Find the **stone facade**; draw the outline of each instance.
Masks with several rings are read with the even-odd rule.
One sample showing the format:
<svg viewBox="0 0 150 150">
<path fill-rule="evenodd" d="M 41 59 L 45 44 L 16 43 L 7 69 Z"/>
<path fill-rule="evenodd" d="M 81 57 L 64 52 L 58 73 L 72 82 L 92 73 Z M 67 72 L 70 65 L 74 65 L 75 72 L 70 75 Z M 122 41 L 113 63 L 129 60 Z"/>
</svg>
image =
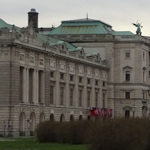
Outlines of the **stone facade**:
<svg viewBox="0 0 150 150">
<path fill-rule="evenodd" d="M 82 119 L 95 119 L 90 116 L 90 107 L 105 108 L 111 108 L 113 117 L 149 117 L 150 93 L 150 41 L 149 37 L 145 37 L 138 35 L 115 35 L 114 33 L 98 34 L 49 34 L 48 36 L 42 35 L 42 30 L 39 33 L 35 32 L 38 28 L 37 17 L 36 19 L 32 16 L 36 22 L 36 27 L 32 28 L 32 20 L 31 19 L 28 28 L 20 28 L 8 25 L 0 28 L 0 135 L 5 136 L 17 136 L 21 135 L 23 136 L 34 135 L 36 126 L 39 122 L 47 120 L 64 121 L 70 121 Z M 110 29 L 112 27 L 102 22 L 95 21 L 97 25 L 100 23 Z M 82 20 L 84 24 L 89 23 L 88 20 Z M 4 25 L 5 23 L 0 20 L 0 24 Z M 93 23 L 92 19 L 89 24 Z M 71 23 L 79 23 L 74 21 Z M 44 28 L 44 33 L 47 33 Z"/>
<path fill-rule="evenodd" d="M 88 119 L 90 115 L 89 111 L 91 107 L 107 107 L 107 97 L 102 98 L 102 96 L 107 95 L 107 76 L 109 69 L 106 64 L 106 62 L 101 61 L 99 55 L 93 57 L 87 57 L 84 52 L 84 49 L 72 52 L 67 47 L 67 43 L 63 42 L 58 42 L 52 46 L 43 44 L 43 41 L 39 39 L 38 34 L 31 28 L 24 28 L 18 32 L 15 29 L 12 33 L 10 30 L 4 28 L 0 30 L 0 96 L 0 123 L 0 135 L 12 135 L 16 136 L 21 135 L 34 135 L 35 128 L 38 123 L 45 120 L 68 121 L 82 119 Z"/>
<path fill-rule="evenodd" d="M 82 46 L 86 52 L 90 52 L 90 50 L 97 49 L 98 52 L 103 55 L 102 50 L 106 51 L 105 52 L 105 59 L 108 63 L 108 66 L 110 69 L 108 73 L 107 96 L 107 102 L 109 107 L 114 108 L 114 117 L 125 117 L 123 116 L 131 117 L 148 117 L 150 113 L 149 107 L 150 103 L 150 75 L 149 77 L 150 70 L 149 66 L 150 62 L 150 42 L 149 38 L 137 35 L 109 35 L 105 35 L 101 35 L 101 38 L 98 38 L 99 36 L 95 35 L 82 35 L 80 42 L 75 38 L 71 35 L 50 35 L 53 37 L 65 40 L 72 43 L 77 46 Z M 97 37 L 97 41 L 96 42 L 96 37 Z"/>
</svg>

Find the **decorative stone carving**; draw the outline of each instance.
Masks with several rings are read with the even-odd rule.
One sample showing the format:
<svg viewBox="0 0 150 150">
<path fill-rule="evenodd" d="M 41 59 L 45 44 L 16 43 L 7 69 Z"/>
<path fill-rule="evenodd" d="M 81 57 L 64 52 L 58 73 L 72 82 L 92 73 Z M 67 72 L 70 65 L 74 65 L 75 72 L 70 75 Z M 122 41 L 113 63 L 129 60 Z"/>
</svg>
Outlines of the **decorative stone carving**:
<svg viewBox="0 0 150 150">
<path fill-rule="evenodd" d="M 20 61 L 23 61 L 24 63 L 25 59 L 25 55 L 24 54 L 20 54 L 19 58 L 20 56 Z"/>
<path fill-rule="evenodd" d="M 75 73 L 75 66 L 71 65 L 69 65 L 69 72 L 71 73 Z"/>
<path fill-rule="evenodd" d="M 83 66 L 79 66 L 78 68 L 79 72 L 79 74 L 83 75 L 82 74 L 84 73 Z"/>
<path fill-rule="evenodd" d="M 30 56 L 29 61 L 30 63 L 34 64 L 35 62 L 35 58 L 32 56 Z"/>
<path fill-rule="evenodd" d="M 50 69 L 56 69 L 56 62 L 54 61 L 50 61 Z"/>
<path fill-rule="evenodd" d="M 95 70 L 95 78 L 99 78 L 99 71 L 97 70 Z"/>
<path fill-rule="evenodd" d="M 44 60 L 45 59 L 41 58 L 39 60 L 39 65 L 42 66 L 44 65 Z"/>
<path fill-rule="evenodd" d="M 87 76 L 92 76 L 92 72 L 91 68 L 88 68 L 87 71 Z"/>
<path fill-rule="evenodd" d="M 62 63 L 60 63 L 60 71 L 66 71 L 66 65 Z"/>
</svg>

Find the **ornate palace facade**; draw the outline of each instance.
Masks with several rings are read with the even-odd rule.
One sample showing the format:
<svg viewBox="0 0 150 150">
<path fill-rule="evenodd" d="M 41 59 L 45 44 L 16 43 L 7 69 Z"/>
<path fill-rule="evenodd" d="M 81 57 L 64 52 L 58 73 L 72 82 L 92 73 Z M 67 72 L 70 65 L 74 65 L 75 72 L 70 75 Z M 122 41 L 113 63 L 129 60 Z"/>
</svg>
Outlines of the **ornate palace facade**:
<svg viewBox="0 0 150 150">
<path fill-rule="evenodd" d="M 149 38 L 134 34 L 130 32 L 117 32 L 113 30 L 111 26 L 101 21 L 87 18 L 78 20 L 63 21 L 59 27 L 54 29 L 47 28 L 48 30 L 42 28 L 38 28 L 38 14 L 33 8 L 29 14 L 29 22 L 27 28 L 21 28 L 8 24 L 0 19 L 0 123 L 0 135 L 6 136 L 11 135 L 17 136 L 20 135 L 34 135 L 35 128 L 38 123 L 45 120 L 66 121 L 71 121 L 81 119 L 91 119 L 90 112 L 91 107 L 112 109 L 112 113 L 113 117 L 148 116 L 149 112 L 149 101 L 150 87 L 149 80 L 150 42 Z"/>
</svg>

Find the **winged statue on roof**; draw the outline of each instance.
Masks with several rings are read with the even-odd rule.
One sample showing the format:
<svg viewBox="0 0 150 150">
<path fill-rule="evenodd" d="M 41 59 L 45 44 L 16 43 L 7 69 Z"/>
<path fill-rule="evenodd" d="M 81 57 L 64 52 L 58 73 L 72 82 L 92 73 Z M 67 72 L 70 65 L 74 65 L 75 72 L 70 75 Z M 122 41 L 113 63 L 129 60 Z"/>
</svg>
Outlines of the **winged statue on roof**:
<svg viewBox="0 0 150 150">
<path fill-rule="evenodd" d="M 139 24 L 137 20 L 137 23 L 132 23 L 133 25 L 137 27 L 136 33 L 137 35 L 141 35 L 142 34 L 141 29 L 143 26 L 142 27 L 140 22 Z"/>
</svg>

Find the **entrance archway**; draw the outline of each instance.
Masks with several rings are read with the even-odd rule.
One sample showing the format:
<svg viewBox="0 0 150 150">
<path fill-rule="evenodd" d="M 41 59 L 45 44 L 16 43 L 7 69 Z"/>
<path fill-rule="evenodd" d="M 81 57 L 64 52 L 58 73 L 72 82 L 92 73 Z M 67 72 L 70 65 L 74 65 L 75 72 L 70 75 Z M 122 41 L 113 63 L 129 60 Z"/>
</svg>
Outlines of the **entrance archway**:
<svg viewBox="0 0 150 150">
<path fill-rule="evenodd" d="M 73 122 L 74 120 L 74 116 L 72 114 L 70 117 L 70 122 Z"/>
<path fill-rule="evenodd" d="M 30 118 L 30 122 L 29 120 L 30 126 L 30 136 L 34 136 L 35 134 L 35 130 L 36 122 L 35 113 L 31 113 Z"/>
<path fill-rule="evenodd" d="M 26 113 L 22 112 L 19 117 L 19 135 L 21 136 L 25 136 L 26 124 L 26 119 L 25 114 Z"/>
<path fill-rule="evenodd" d="M 55 119 L 54 118 L 54 114 L 51 114 L 50 117 L 50 121 L 54 121 Z"/>
<path fill-rule="evenodd" d="M 60 122 L 64 122 L 65 121 L 65 117 L 64 114 L 61 114 L 60 118 Z"/>
</svg>

